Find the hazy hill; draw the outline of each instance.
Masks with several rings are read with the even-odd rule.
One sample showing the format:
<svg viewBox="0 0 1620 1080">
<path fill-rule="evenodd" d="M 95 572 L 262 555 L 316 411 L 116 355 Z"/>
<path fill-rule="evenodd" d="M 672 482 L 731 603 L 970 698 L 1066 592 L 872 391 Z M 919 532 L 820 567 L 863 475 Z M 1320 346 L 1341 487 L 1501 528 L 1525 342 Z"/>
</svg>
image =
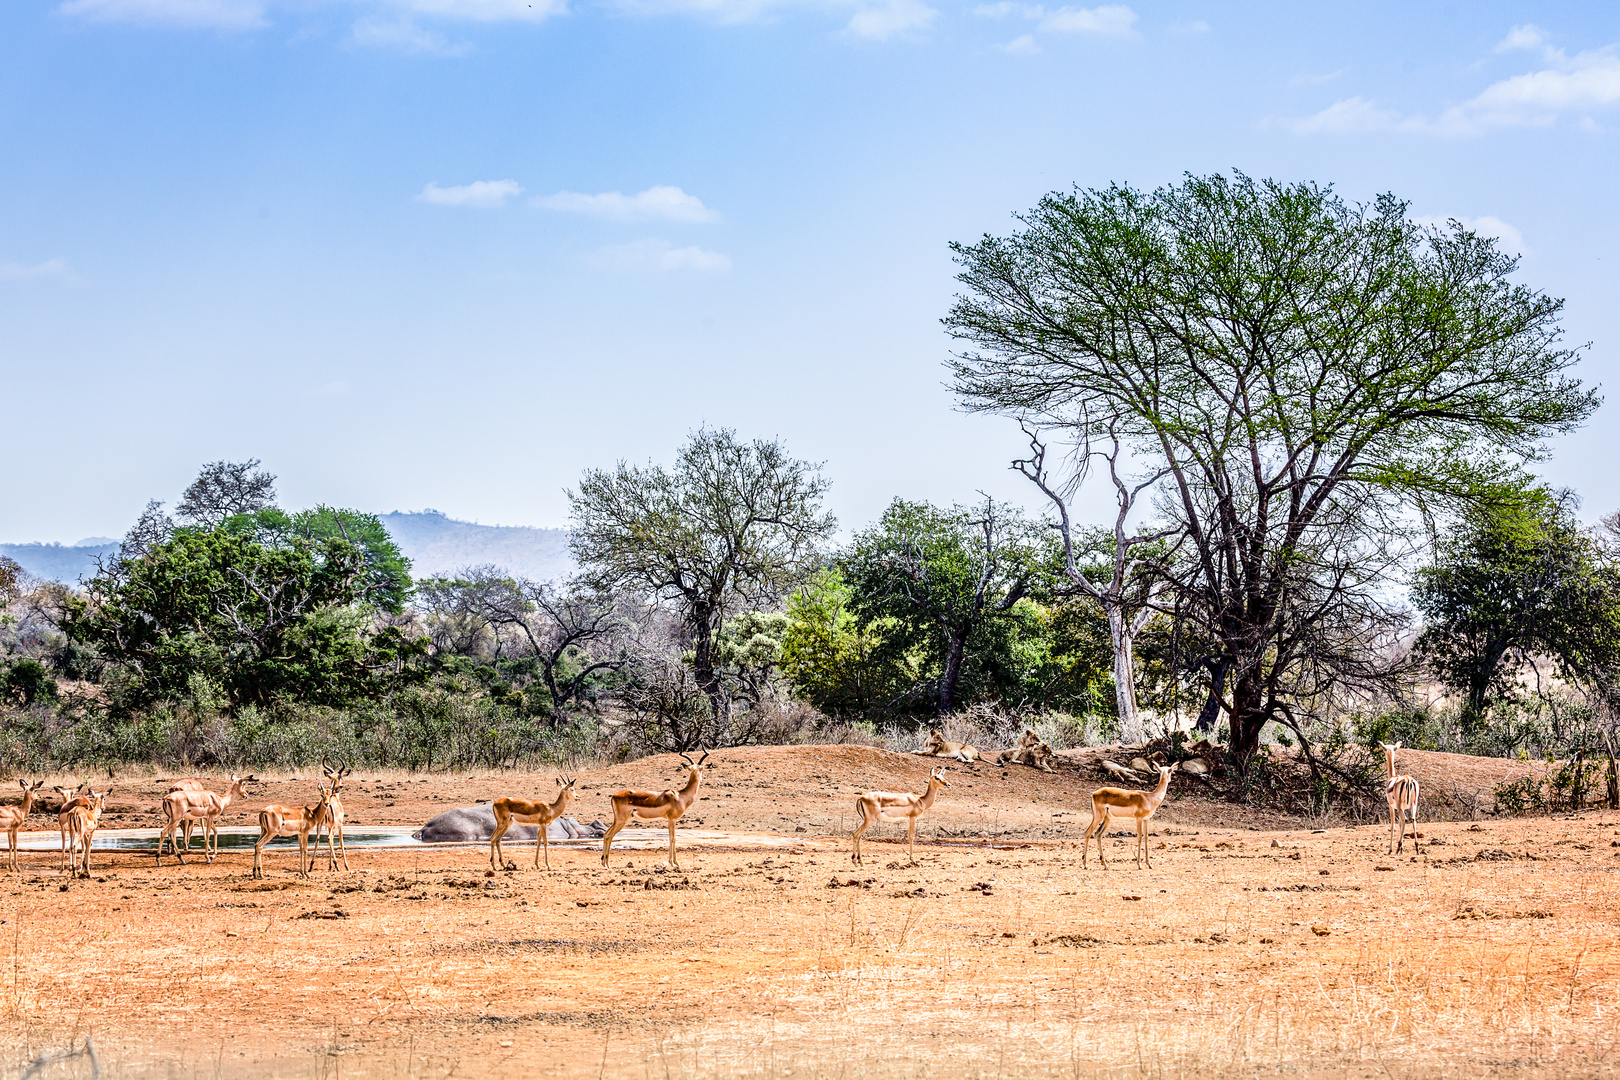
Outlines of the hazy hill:
<svg viewBox="0 0 1620 1080">
<path fill-rule="evenodd" d="M 405 555 L 412 560 L 412 575 L 418 578 L 449 575 L 469 566 L 493 564 L 514 574 L 538 580 L 563 579 L 575 570 L 568 552 L 568 533 L 566 529 L 480 525 L 452 519 L 435 510 L 416 512 L 393 512 L 378 517 Z M 112 557 L 118 550 L 118 542 L 96 543 L 86 541 L 74 546 L 36 543 L 0 544 L 0 554 L 13 559 L 29 573 L 39 578 L 74 583 L 95 573 L 97 556 Z"/>
<path fill-rule="evenodd" d="M 378 516 L 403 553 L 413 561 L 412 576 L 419 578 L 449 575 L 469 566 L 492 564 L 520 576 L 542 581 L 565 578 L 575 570 L 568 552 L 569 533 L 566 529 L 513 526 L 488 526 L 459 521 L 432 510 L 417 512 L 395 512 Z"/>
<path fill-rule="evenodd" d="M 116 542 L 102 544 L 82 542 L 73 546 L 37 543 L 15 544 L 0 544 L 0 555 L 14 560 L 28 573 L 39 578 L 72 584 L 95 574 L 97 556 L 112 558 L 120 545 Z"/>
</svg>

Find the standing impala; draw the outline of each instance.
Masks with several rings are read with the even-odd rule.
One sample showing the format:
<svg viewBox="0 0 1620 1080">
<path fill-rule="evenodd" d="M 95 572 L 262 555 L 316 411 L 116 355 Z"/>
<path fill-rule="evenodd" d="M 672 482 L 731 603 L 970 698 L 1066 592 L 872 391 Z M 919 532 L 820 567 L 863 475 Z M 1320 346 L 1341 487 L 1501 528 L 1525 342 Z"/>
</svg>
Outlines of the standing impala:
<svg viewBox="0 0 1620 1080">
<path fill-rule="evenodd" d="M 185 864 L 184 855 L 172 834 L 186 822 L 200 821 L 204 824 L 206 862 L 212 863 L 217 856 L 218 838 L 217 820 L 222 813 L 243 796 L 242 784 L 256 781 L 255 775 L 241 776 L 232 775 L 230 787 L 223 795 L 204 790 L 185 789 L 169 791 L 162 799 L 166 820 L 159 837 L 156 856 L 159 866 L 164 842 L 167 838 L 179 862 Z"/>
<path fill-rule="evenodd" d="M 18 783 L 23 791 L 21 805 L 0 807 L 0 826 L 9 836 L 9 867 L 13 870 L 18 869 L 17 856 L 18 833 L 31 810 L 35 795 L 45 782 L 42 778 L 31 786 L 19 778 Z"/>
<path fill-rule="evenodd" d="M 861 820 L 854 830 L 852 860 L 855 864 L 862 864 L 861 837 L 874 823 L 881 822 L 907 822 L 908 855 L 915 866 L 914 839 L 917 819 L 933 804 L 939 790 L 951 787 L 944 778 L 944 766 L 930 772 L 928 787 L 922 795 L 903 792 L 869 791 L 858 797 L 856 808 Z"/>
<path fill-rule="evenodd" d="M 330 794 L 321 820 L 317 825 L 315 845 L 317 855 L 322 828 L 325 830 L 329 852 L 329 871 L 334 869 L 339 857 L 334 853 L 333 844 L 334 834 L 344 870 L 349 870 L 346 855 L 346 845 L 343 834 L 344 810 L 339 796 L 341 781 L 353 771 L 341 762 L 335 770 L 322 759 L 323 771 L 330 782 Z"/>
<path fill-rule="evenodd" d="M 684 753 L 679 754 L 689 770 L 684 786 L 678 791 L 668 789 L 661 791 L 626 789 L 610 795 L 615 820 L 603 837 L 602 866 L 608 866 L 612 839 L 633 817 L 645 820 L 667 819 L 669 836 L 669 867 L 677 870 L 676 823 L 695 800 L 702 780 L 701 769 L 709 754 L 706 750 L 696 762 Z"/>
<path fill-rule="evenodd" d="M 1087 866 L 1088 844 L 1092 837 L 1096 836 L 1100 862 L 1105 870 L 1107 865 L 1103 855 L 1103 837 L 1111 815 L 1134 818 L 1137 830 L 1136 864 L 1140 869 L 1145 858 L 1148 869 L 1152 869 L 1146 841 L 1146 824 L 1163 802 L 1174 766 L 1159 766 L 1160 781 L 1152 793 L 1107 787 L 1101 788 L 1092 793 L 1093 818 L 1085 833 L 1082 843 L 1082 867 Z"/>
<path fill-rule="evenodd" d="M 550 804 L 507 797 L 494 800 L 492 807 L 496 823 L 490 842 L 491 869 L 499 869 L 505 864 L 501 848 L 501 840 L 513 822 L 538 825 L 539 832 L 535 853 L 535 869 L 540 867 L 541 851 L 545 850 L 545 868 L 549 870 L 548 824 L 565 812 L 574 792 L 575 780 L 559 776 L 560 792 Z"/>
<path fill-rule="evenodd" d="M 91 801 L 88 795 L 80 794 L 85 788 L 85 784 L 81 782 L 76 789 L 59 786 L 53 789 L 63 798 L 58 814 L 60 837 L 60 869 L 66 871 L 68 864 L 68 821 L 73 810 L 82 806 L 89 806 Z"/>
<path fill-rule="evenodd" d="M 1419 785 L 1417 780 L 1409 776 L 1396 773 L 1395 754 L 1401 747 L 1401 742 L 1392 745 L 1380 743 L 1386 754 L 1386 796 L 1391 822 L 1390 853 L 1401 853 L 1404 845 L 1406 820 L 1410 819 L 1415 851 L 1420 854 L 1417 817 L 1419 794 Z"/>
<path fill-rule="evenodd" d="M 280 836 L 297 836 L 299 844 L 299 877 L 308 877 L 315 860 L 310 856 L 306 869 L 306 856 L 308 852 L 308 835 L 324 816 L 332 791 L 322 783 L 318 788 L 320 797 L 315 804 L 308 807 L 299 806 L 269 805 L 260 810 L 258 818 L 261 835 L 255 845 L 252 878 L 263 878 L 262 851 L 271 839 Z"/>
<path fill-rule="evenodd" d="M 110 788 L 102 792 L 90 790 L 88 794 L 89 801 L 87 805 L 75 807 L 68 812 L 68 827 L 70 868 L 77 874 L 82 870 L 82 877 L 90 877 L 90 853 L 93 836 L 99 825 L 99 820 L 104 808 L 106 798 L 113 792 Z M 76 853 L 82 847 L 82 868 Z"/>
</svg>

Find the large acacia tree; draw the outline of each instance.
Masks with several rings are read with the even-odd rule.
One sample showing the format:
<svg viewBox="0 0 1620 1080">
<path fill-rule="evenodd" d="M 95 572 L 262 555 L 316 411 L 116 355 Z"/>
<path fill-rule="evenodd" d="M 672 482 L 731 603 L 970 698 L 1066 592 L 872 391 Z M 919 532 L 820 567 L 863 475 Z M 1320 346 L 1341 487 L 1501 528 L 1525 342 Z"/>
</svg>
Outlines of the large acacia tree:
<svg viewBox="0 0 1620 1080">
<path fill-rule="evenodd" d="M 655 595 L 675 606 L 692 641 L 694 679 L 717 719 L 728 710 L 715 644 L 727 615 L 775 604 L 806 576 L 837 523 L 820 505 L 828 484 L 817 465 L 792 458 L 778 441 L 743 442 L 729 429 L 701 429 L 681 448 L 673 468 L 633 466 L 621 460 L 612 470 L 587 470 L 576 489 L 567 492 L 572 514 L 571 552 L 582 569 L 581 581 L 604 594 L 627 588 Z"/>
<path fill-rule="evenodd" d="M 1241 175 L 1198 177 L 1148 193 L 1122 186 L 1047 195 L 1011 235 L 953 247 L 964 288 L 944 323 L 964 348 L 951 362 L 961 404 L 1046 425 L 1069 425 L 1081 441 L 1119 433 L 1146 470 L 1164 470 L 1165 507 L 1186 528 L 1189 569 L 1182 583 L 1227 658 L 1231 747 L 1240 768 L 1251 759 L 1267 721 L 1287 718 L 1301 678 L 1301 615 L 1325 606 L 1292 602 L 1300 589 L 1334 588 L 1353 514 L 1369 534 L 1398 524 L 1401 510 L 1486 498 L 1524 461 L 1538 456 L 1547 437 L 1576 427 L 1597 405 L 1596 395 L 1567 374 L 1579 355 L 1561 346 L 1560 301 L 1511 280 L 1517 261 L 1462 226 L 1424 227 L 1409 220 L 1407 204 L 1387 194 L 1368 206 L 1349 205 L 1326 187 L 1255 180 Z M 1330 553 L 1320 574 L 1311 567 L 1323 551 Z"/>
</svg>

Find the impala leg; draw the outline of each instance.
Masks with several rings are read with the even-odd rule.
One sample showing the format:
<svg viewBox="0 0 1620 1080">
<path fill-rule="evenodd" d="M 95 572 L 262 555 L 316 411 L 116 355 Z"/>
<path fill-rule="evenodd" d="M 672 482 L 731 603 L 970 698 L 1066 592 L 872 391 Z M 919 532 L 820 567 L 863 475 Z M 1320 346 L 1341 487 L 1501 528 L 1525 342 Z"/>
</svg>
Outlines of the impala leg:
<svg viewBox="0 0 1620 1080">
<path fill-rule="evenodd" d="M 351 868 L 347 862 L 346 849 L 346 844 L 341 821 L 337 825 L 337 834 L 339 857 L 344 870 L 347 871 Z"/>
<path fill-rule="evenodd" d="M 916 861 L 914 851 L 914 841 L 916 821 L 916 816 L 907 818 L 908 828 L 908 855 L 911 865 L 916 865 Z"/>
<path fill-rule="evenodd" d="M 497 870 L 504 866 L 504 859 L 501 847 L 501 840 L 508 828 L 511 819 L 501 816 L 497 818 L 495 828 L 492 834 L 490 845 L 490 864 L 492 870 Z"/>
<path fill-rule="evenodd" d="M 874 819 L 869 813 L 867 806 L 864 802 L 857 802 L 857 808 L 861 820 L 854 830 L 852 837 L 853 846 L 852 861 L 858 865 L 862 865 L 862 858 L 860 845 L 861 837 L 870 827 Z"/>
<path fill-rule="evenodd" d="M 1411 809 L 1411 815 L 1414 850 L 1416 854 L 1421 854 L 1421 850 L 1419 844 L 1417 810 L 1416 800 L 1414 799 Z"/>
<path fill-rule="evenodd" d="M 10 869 L 14 870 L 18 869 L 16 858 L 17 835 L 17 831 L 13 830 L 8 830 L 9 851 L 8 854 L 8 865 Z"/>
<path fill-rule="evenodd" d="M 1104 835 L 1110 823 L 1111 815 L 1108 807 L 1104 806 L 1102 810 L 1102 815 L 1096 831 L 1096 838 L 1100 864 L 1106 871 L 1106 862 L 1104 850 Z"/>
<path fill-rule="evenodd" d="M 261 832 L 261 836 L 255 845 L 254 850 L 252 875 L 253 879 L 263 879 L 262 860 L 262 852 L 269 838 L 268 834 Z"/>
<path fill-rule="evenodd" d="M 614 808 L 614 822 L 604 835 L 601 862 L 602 867 L 608 867 L 612 841 L 614 837 L 624 826 L 630 818 L 630 808 L 627 802 L 621 805 L 616 799 L 613 804 Z"/>
<path fill-rule="evenodd" d="M 308 831 L 302 831 L 298 833 L 299 849 L 299 876 L 308 878 L 313 865 L 312 859 L 306 869 L 306 856 L 308 844 Z"/>
<path fill-rule="evenodd" d="M 678 861 L 676 839 L 676 820 L 673 818 L 668 819 L 669 843 L 670 852 L 669 857 L 669 864 L 672 869 L 679 870 Z"/>
<path fill-rule="evenodd" d="M 1148 869 L 1152 870 L 1150 853 L 1148 849 L 1145 819 L 1138 819 L 1138 838 L 1139 866 L 1144 860 Z"/>
<path fill-rule="evenodd" d="M 538 858 L 541 851 L 544 850 L 545 866 L 546 871 L 550 871 L 549 860 L 549 847 L 548 824 L 543 822 L 539 826 L 539 834 L 536 852 L 537 858 L 537 869 L 538 867 Z"/>
</svg>

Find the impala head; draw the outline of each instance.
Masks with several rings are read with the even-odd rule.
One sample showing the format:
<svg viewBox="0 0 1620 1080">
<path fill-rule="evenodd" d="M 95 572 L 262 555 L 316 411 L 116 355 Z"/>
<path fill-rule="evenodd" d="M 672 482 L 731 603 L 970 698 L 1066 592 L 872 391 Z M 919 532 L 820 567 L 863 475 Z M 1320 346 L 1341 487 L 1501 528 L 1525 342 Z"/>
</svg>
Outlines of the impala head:
<svg viewBox="0 0 1620 1080">
<path fill-rule="evenodd" d="M 31 796 L 43 787 L 45 781 L 41 779 L 37 781 L 31 786 L 24 780 L 19 779 L 18 784 L 26 796 Z"/>
<path fill-rule="evenodd" d="M 109 787 L 107 790 L 98 792 L 92 789 L 87 793 L 92 809 L 98 812 L 104 808 L 105 800 L 112 793 L 113 789 Z"/>
<path fill-rule="evenodd" d="M 1401 742 L 1398 741 L 1393 744 L 1389 744 L 1381 742 L 1379 743 L 1380 747 L 1388 753 L 1392 753 L 1399 750 L 1402 746 Z"/>
<path fill-rule="evenodd" d="M 941 767 L 931 771 L 930 776 L 930 784 L 936 784 L 942 788 L 948 789 L 951 785 L 945 780 L 945 768 Z"/>
<path fill-rule="evenodd" d="M 572 790 L 575 786 L 576 778 L 568 778 L 560 773 L 557 778 L 560 787 L 566 790 Z"/>
<path fill-rule="evenodd" d="M 684 763 L 691 769 L 700 771 L 710 754 L 710 751 L 704 750 L 699 758 L 695 761 L 687 754 L 683 752 L 679 754 Z"/>
</svg>

